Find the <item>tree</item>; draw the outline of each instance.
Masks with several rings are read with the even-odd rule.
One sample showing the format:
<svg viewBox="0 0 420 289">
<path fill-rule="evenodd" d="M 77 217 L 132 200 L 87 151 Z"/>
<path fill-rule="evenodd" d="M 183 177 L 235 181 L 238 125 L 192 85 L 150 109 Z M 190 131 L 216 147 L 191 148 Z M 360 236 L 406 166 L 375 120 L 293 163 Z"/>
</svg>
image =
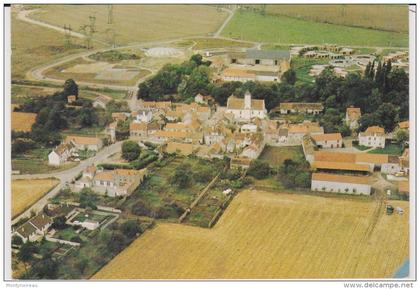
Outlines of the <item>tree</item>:
<svg viewBox="0 0 420 289">
<path fill-rule="evenodd" d="M 290 69 L 285 72 L 284 73 L 281 78 L 282 82 L 284 82 L 290 85 L 294 85 L 296 82 L 297 78 L 295 70 L 291 69 Z"/>
<path fill-rule="evenodd" d="M 23 241 L 21 237 L 17 235 L 13 235 L 12 240 L 12 244 L 17 245 L 19 246 L 23 244 Z"/>
<path fill-rule="evenodd" d="M 383 103 L 383 104 L 379 106 L 375 113 L 376 116 L 378 121 L 380 121 L 376 124 L 379 125 L 383 126 L 386 132 L 391 132 L 394 128 L 396 124 L 398 121 L 398 111 L 396 106 L 390 103 Z"/>
<path fill-rule="evenodd" d="M 70 95 L 75 95 L 77 98 L 78 96 L 78 86 L 74 80 L 72 79 L 67 79 L 64 84 L 63 95 L 65 97 L 69 96 Z"/>
<path fill-rule="evenodd" d="M 136 142 L 129 140 L 127 141 L 125 141 L 122 145 L 122 156 L 125 160 L 130 161 L 132 161 L 138 158 L 140 154 L 141 149 L 137 142 Z"/>
<path fill-rule="evenodd" d="M 403 147 L 404 147 L 405 143 L 409 141 L 409 135 L 408 131 L 403 129 L 400 129 L 396 132 L 395 137 L 397 142 Z"/>
<path fill-rule="evenodd" d="M 266 162 L 259 160 L 256 160 L 252 161 L 249 168 L 247 172 L 247 174 L 254 177 L 258 179 L 262 179 L 268 177 L 268 176 L 270 172 L 270 166 Z"/>
<path fill-rule="evenodd" d="M 78 261 L 77 266 L 79 269 L 81 274 L 85 274 L 84 273 L 86 269 L 89 265 L 89 259 L 85 257 L 83 257 Z"/>
<path fill-rule="evenodd" d="M 37 252 L 38 250 L 38 249 L 34 243 L 29 241 L 25 242 L 20 248 L 19 252 L 17 256 L 19 260 L 25 263 L 26 263 L 32 260 L 33 256 L 33 254 Z"/>
<path fill-rule="evenodd" d="M 98 200 L 98 199 L 94 192 L 89 188 L 83 188 L 80 192 L 79 200 L 80 206 L 80 207 L 84 208 L 91 207 L 89 208 L 95 209 L 97 208 L 96 204 Z"/>
<path fill-rule="evenodd" d="M 119 232 L 114 232 L 111 237 L 108 244 L 108 247 L 111 252 L 115 254 L 116 253 L 120 252 L 124 247 L 125 246 L 126 240 L 125 236 Z"/>
<path fill-rule="evenodd" d="M 170 183 L 177 186 L 181 188 L 185 188 L 190 186 L 192 178 L 191 176 L 192 174 L 191 166 L 187 163 L 185 163 L 178 166 L 170 178 Z"/>
<path fill-rule="evenodd" d="M 120 229 L 125 236 L 131 239 L 132 238 L 134 238 L 137 234 L 142 232 L 142 230 L 138 221 L 136 220 L 129 220 L 127 221 L 121 225 Z"/>
<path fill-rule="evenodd" d="M 79 121 L 81 126 L 85 127 L 89 127 L 93 125 L 93 124 L 97 122 L 97 117 L 94 110 L 92 108 L 82 107 L 84 108 L 80 109 L 79 116 Z"/>
<path fill-rule="evenodd" d="M 54 218 L 53 221 L 52 227 L 55 229 L 61 230 L 67 227 L 66 223 L 66 219 L 65 216 L 58 216 Z"/>
</svg>

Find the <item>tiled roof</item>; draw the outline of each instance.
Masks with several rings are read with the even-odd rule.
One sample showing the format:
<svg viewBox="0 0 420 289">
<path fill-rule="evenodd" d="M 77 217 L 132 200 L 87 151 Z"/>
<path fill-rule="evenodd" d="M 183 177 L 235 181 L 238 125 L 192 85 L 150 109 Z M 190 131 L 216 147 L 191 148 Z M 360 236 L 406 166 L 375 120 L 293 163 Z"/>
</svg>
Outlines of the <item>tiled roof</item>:
<svg viewBox="0 0 420 289">
<path fill-rule="evenodd" d="M 388 155 L 386 154 L 380 154 L 362 153 L 357 153 L 355 162 L 360 162 L 376 164 L 381 164 L 388 163 Z"/>
<path fill-rule="evenodd" d="M 316 141 L 337 141 L 342 140 L 342 137 L 340 133 L 326 133 L 328 134 L 323 134 L 313 135 L 312 138 Z"/>
<path fill-rule="evenodd" d="M 289 126 L 288 131 L 289 134 L 298 133 L 304 133 L 302 134 L 311 133 L 323 133 L 324 131 L 322 127 L 320 127 L 318 123 L 303 123 L 299 124 L 293 124 Z"/>
<path fill-rule="evenodd" d="M 321 181 L 332 182 L 343 183 L 364 184 L 370 184 L 370 178 L 366 176 L 350 176 L 338 174 L 317 173 L 313 173 L 312 176 L 312 180 Z"/>
<path fill-rule="evenodd" d="M 324 161 L 316 161 L 313 163 L 313 167 L 319 169 L 343 170 L 350 171 L 362 171 L 366 172 L 370 171 L 370 169 L 369 165 L 352 163 L 339 162 L 331 161 L 330 162 Z"/>
<path fill-rule="evenodd" d="M 287 103 L 280 103 L 279 108 L 283 110 L 292 110 L 290 109 L 299 110 L 305 110 L 312 109 L 319 110 L 323 110 L 324 107 L 323 107 L 322 103 L 303 103 L 289 102 Z"/>
<path fill-rule="evenodd" d="M 185 138 L 189 136 L 189 133 L 181 131 L 169 131 L 159 130 L 153 135 L 157 137 L 175 138 Z"/>
<path fill-rule="evenodd" d="M 226 77 L 244 77 L 251 78 L 255 77 L 255 73 L 249 71 L 245 69 L 229 68 L 228 68 L 223 71 L 223 76 Z"/>
<path fill-rule="evenodd" d="M 40 230 L 45 226 L 48 224 L 52 223 L 52 219 L 47 215 L 43 213 L 40 213 L 28 221 L 34 226 L 34 227 Z"/>
<path fill-rule="evenodd" d="M 409 127 L 409 121 L 407 120 L 408 121 L 399 122 L 399 124 L 398 124 L 401 129 L 408 129 Z"/>
<path fill-rule="evenodd" d="M 75 144 L 84 145 L 98 145 L 101 143 L 101 139 L 100 138 L 92 137 L 80 136 L 72 135 L 68 135 L 65 140 L 66 143 L 74 142 Z"/>
<path fill-rule="evenodd" d="M 239 110 L 244 109 L 245 103 L 244 99 L 240 98 L 238 98 L 232 95 L 228 99 L 227 105 L 227 109 L 235 109 Z M 265 105 L 264 100 L 256 99 L 251 99 L 251 109 L 254 110 L 263 110 L 265 109 Z"/>
<path fill-rule="evenodd" d="M 108 181 L 113 181 L 114 179 L 114 175 L 112 171 L 102 171 L 97 173 L 94 178 L 95 180 Z"/>
<path fill-rule="evenodd" d="M 352 153 L 339 152 L 321 151 L 316 151 L 314 155 L 314 160 L 317 161 L 336 162 L 351 163 L 355 163 L 356 158 L 356 154 Z"/>
<path fill-rule="evenodd" d="M 382 133 L 383 135 L 384 131 L 384 128 L 377 126 L 370 126 L 372 127 L 368 127 L 365 132 L 368 133 Z"/>
<path fill-rule="evenodd" d="M 399 182 L 398 183 L 398 189 L 400 193 L 406 193 L 408 194 L 410 190 L 409 185 L 409 181 L 401 181 Z"/>
<path fill-rule="evenodd" d="M 266 50 L 248 49 L 245 54 L 246 58 L 257 59 L 288 59 L 290 58 L 290 54 L 289 50 Z"/>
<path fill-rule="evenodd" d="M 26 222 L 17 229 L 17 232 L 22 236 L 26 238 L 27 238 L 31 235 L 35 233 L 36 233 L 36 229 L 29 221 L 27 222 Z"/>
</svg>

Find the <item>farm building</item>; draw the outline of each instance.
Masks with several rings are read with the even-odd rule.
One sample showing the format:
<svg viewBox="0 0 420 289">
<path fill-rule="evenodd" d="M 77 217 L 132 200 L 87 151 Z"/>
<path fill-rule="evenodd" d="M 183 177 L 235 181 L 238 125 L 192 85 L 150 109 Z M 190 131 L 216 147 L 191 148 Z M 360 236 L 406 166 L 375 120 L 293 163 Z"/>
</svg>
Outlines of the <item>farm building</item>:
<svg viewBox="0 0 420 289">
<path fill-rule="evenodd" d="M 360 108 L 350 107 L 348 107 L 346 111 L 345 122 L 347 126 L 349 126 L 350 129 L 353 130 L 357 129 L 359 126 L 359 121 L 361 117 L 361 112 Z"/>
<path fill-rule="evenodd" d="M 21 132 L 29 132 L 32 130 L 32 126 L 36 121 L 37 114 L 35 113 L 19 112 L 12 112 L 11 119 L 11 129 L 12 131 Z"/>
<path fill-rule="evenodd" d="M 227 104 L 227 108 L 226 112 L 233 114 L 235 120 L 240 122 L 243 121 L 249 121 L 255 118 L 259 118 L 262 119 L 266 118 L 267 112 L 265 107 L 265 103 L 263 99 L 255 99 L 253 100 L 251 95 L 248 90 L 245 94 L 243 99 L 233 96 L 233 95 L 228 98 Z"/>
<path fill-rule="evenodd" d="M 134 113 L 135 115 L 135 122 L 143 122 L 148 123 L 152 121 L 153 115 L 152 111 L 146 109 L 142 109 L 140 110 L 139 110 Z"/>
<path fill-rule="evenodd" d="M 326 192 L 341 193 L 345 194 L 366 195 L 371 195 L 371 190 L 370 179 L 366 176 L 350 176 L 338 174 L 314 173 L 312 174 L 311 189 L 313 191 Z"/>
<path fill-rule="evenodd" d="M 100 138 L 94 137 L 79 136 L 73 135 L 67 135 L 64 142 L 66 144 L 70 144 L 74 145 L 75 149 L 78 150 L 87 150 L 98 151 L 102 148 L 103 144 L 102 140 Z"/>
<path fill-rule="evenodd" d="M 158 130 L 153 134 L 149 136 L 149 140 L 153 143 L 162 144 L 169 141 L 179 141 L 183 142 L 190 143 L 192 142 L 192 138 L 191 133 L 190 133 L 183 131 L 174 131 Z"/>
<path fill-rule="evenodd" d="M 401 194 L 409 195 L 410 187 L 409 181 L 401 181 L 399 182 L 398 183 L 398 192 Z"/>
<path fill-rule="evenodd" d="M 342 162 L 338 162 L 334 160 L 328 161 L 317 161 L 315 155 L 315 160 L 312 164 L 312 167 L 316 169 L 318 172 L 337 173 L 344 173 L 361 174 L 366 175 L 370 172 L 370 168 L 369 165 L 365 164 L 348 163 Z"/>
<path fill-rule="evenodd" d="M 97 108 L 101 108 L 105 109 L 108 103 L 112 101 L 112 98 L 104 95 L 99 95 L 101 96 L 96 97 L 94 101 L 93 102 L 93 107 Z"/>
<path fill-rule="evenodd" d="M 263 50 L 249 49 L 244 53 L 235 53 L 229 55 L 230 63 L 235 64 L 253 65 L 257 65 L 278 66 L 288 64 L 290 63 L 290 52 L 287 50 Z"/>
<path fill-rule="evenodd" d="M 49 227 L 52 225 L 53 221 L 49 216 L 44 213 L 40 213 L 29 220 L 19 227 L 13 234 L 18 236 L 26 243 L 28 240 L 32 242 L 38 240 L 44 236 Z"/>
<path fill-rule="evenodd" d="M 324 133 L 324 129 L 316 122 L 304 122 L 300 124 L 292 124 L 284 128 L 287 128 L 287 138 L 286 142 L 290 143 L 291 144 L 295 144 L 293 143 L 300 144 L 302 141 L 303 137 L 307 134 L 312 135 L 310 136 L 322 134 Z"/>
<path fill-rule="evenodd" d="M 58 146 L 48 154 L 48 162 L 50 166 L 59 166 L 66 162 L 71 155 L 75 152 L 75 146 L 71 143 L 63 143 Z"/>
<path fill-rule="evenodd" d="M 296 113 L 317 114 L 321 113 L 322 112 L 324 108 L 322 104 L 323 103 L 300 103 L 291 102 L 287 103 L 280 103 L 280 105 L 276 108 L 272 110 L 274 111 L 278 111 L 282 114 Z"/>
<path fill-rule="evenodd" d="M 342 141 L 342 137 L 340 133 L 328 133 L 326 134 L 320 134 L 312 135 L 312 138 L 318 147 L 325 148 L 341 148 L 343 144 Z"/>
<path fill-rule="evenodd" d="M 95 192 L 109 196 L 113 197 L 120 196 L 125 196 L 131 194 L 140 184 L 143 180 L 147 172 L 147 169 L 138 170 L 120 169 L 114 169 L 116 170 L 105 171 L 101 171 L 96 173 L 93 179 L 92 188 Z"/>
<path fill-rule="evenodd" d="M 359 141 L 359 145 L 361 145 L 369 147 L 377 147 L 384 148 L 385 146 L 385 135 L 384 130 L 382 127 L 376 126 L 371 126 L 373 127 L 368 127 L 365 132 L 360 132 L 358 137 Z"/>
</svg>

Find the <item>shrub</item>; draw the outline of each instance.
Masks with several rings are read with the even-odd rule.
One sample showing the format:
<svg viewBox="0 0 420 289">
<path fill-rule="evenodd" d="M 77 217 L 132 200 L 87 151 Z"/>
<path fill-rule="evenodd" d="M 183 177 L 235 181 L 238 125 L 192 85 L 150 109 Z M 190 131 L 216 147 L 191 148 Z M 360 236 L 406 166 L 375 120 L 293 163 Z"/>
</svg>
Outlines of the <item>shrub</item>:
<svg viewBox="0 0 420 289">
<path fill-rule="evenodd" d="M 258 179 L 262 179 L 267 177 L 269 175 L 270 171 L 270 166 L 266 162 L 259 160 L 255 160 L 253 161 L 252 161 L 247 173 L 249 175 L 254 177 Z"/>
<path fill-rule="evenodd" d="M 127 141 L 125 141 L 122 145 L 122 156 L 125 160 L 130 161 L 132 161 L 138 158 L 140 154 L 140 146 L 136 142 L 129 140 Z"/>
<path fill-rule="evenodd" d="M 131 238 L 135 237 L 138 233 L 142 233 L 142 230 L 137 220 L 128 220 L 120 226 L 120 229 L 125 236 L 131 239 Z"/>
</svg>

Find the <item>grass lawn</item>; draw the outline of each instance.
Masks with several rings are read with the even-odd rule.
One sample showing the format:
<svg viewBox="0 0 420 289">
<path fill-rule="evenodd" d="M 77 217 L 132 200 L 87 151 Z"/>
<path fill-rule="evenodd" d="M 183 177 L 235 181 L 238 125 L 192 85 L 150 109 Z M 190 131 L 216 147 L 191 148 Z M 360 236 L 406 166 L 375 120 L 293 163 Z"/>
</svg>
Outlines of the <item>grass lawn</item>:
<svg viewBox="0 0 420 289">
<path fill-rule="evenodd" d="M 216 7 L 208 5 L 113 5 L 113 10 L 114 26 L 117 33 L 116 41 L 118 45 L 133 43 L 176 38 L 188 36 L 205 35 L 215 32 L 221 25 L 228 15 L 226 11 L 217 11 Z M 103 41 L 109 42 L 111 40 L 109 35 L 106 31 L 107 27 L 108 11 L 107 5 L 43 5 L 39 12 L 35 12 L 32 17 L 45 22 L 62 27 L 66 24 L 72 27 L 79 27 L 84 24 L 89 24 L 89 15 L 95 15 L 96 19 L 96 32 L 94 37 Z"/>
<path fill-rule="evenodd" d="M 317 65 L 328 64 L 330 60 L 326 59 L 310 59 L 302 57 L 294 57 L 291 62 L 291 67 L 295 70 L 297 78 L 298 81 L 303 82 L 312 82 L 316 79 L 315 78 L 314 76 L 309 75 L 309 73 L 313 65 Z"/>
<path fill-rule="evenodd" d="M 260 159 L 269 163 L 270 165 L 275 167 L 279 166 L 283 164 L 284 160 L 289 159 L 295 159 L 303 157 L 303 151 L 301 146 L 276 147 L 272 146 L 265 146 L 265 147 L 259 158 Z"/>
<path fill-rule="evenodd" d="M 407 47 L 408 43 L 408 34 L 404 33 L 388 32 L 370 29 L 351 27 L 310 21 L 297 19 L 285 16 L 278 16 L 262 15 L 258 13 L 250 12 L 237 12 L 222 32 L 223 36 L 237 39 L 262 42 L 266 42 L 288 44 L 318 44 L 331 43 L 339 45 L 381 46 L 396 46 Z"/>
<path fill-rule="evenodd" d="M 380 154 L 385 154 L 398 155 L 402 155 L 403 149 L 401 146 L 402 145 L 394 144 L 388 144 L 384 147 L 386 148 L 377 148 L 370 151 L 369 152 L 369 153 Z"/>
<path fill-rule="evenodd" d="M 352 146 L 357 149 L 361 151 L 364 151 L 369 149 L 371 148 L 366 146 L 355 144 L 352 145 Z"/>
<path fill-rule="evenodd" d="M 42 197 L 59 183 L 58 179 L 52 178 L 46 179 L 31 179 L 13 180 L 11 188 L 12 190 L 12 217 L 15 217 L 24 211 Z"/>
</svg>

